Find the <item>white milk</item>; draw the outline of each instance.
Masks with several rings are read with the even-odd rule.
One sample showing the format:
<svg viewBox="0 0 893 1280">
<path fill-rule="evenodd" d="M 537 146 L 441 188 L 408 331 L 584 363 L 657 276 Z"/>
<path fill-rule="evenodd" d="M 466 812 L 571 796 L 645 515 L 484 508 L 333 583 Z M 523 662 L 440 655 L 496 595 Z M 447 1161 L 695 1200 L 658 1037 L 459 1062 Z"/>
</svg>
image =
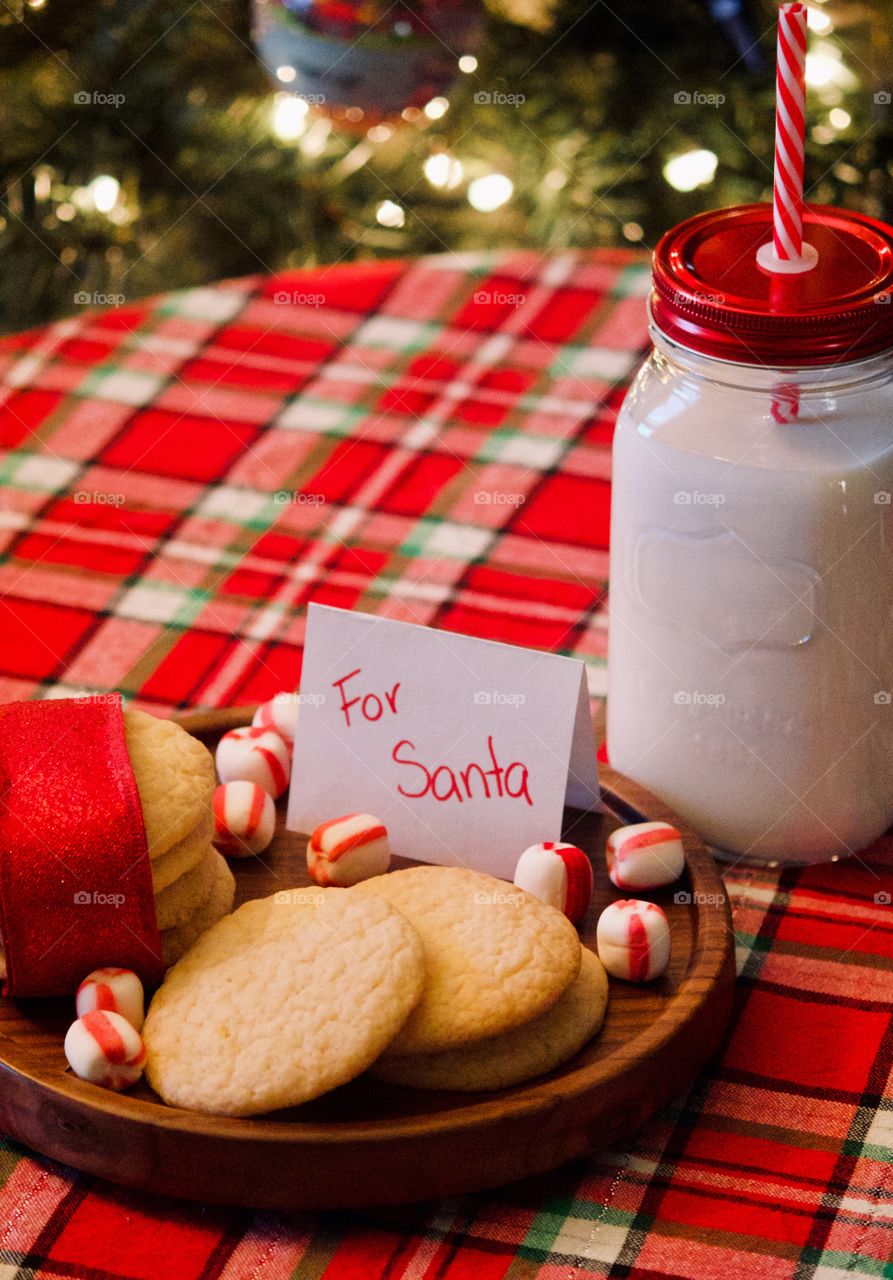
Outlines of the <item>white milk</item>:
<svg viewBox="0 0 893 1280">
<path fill-rule="evenodd" d="M 814 862 L 852 853 L 880 835 L 893 819 L 893 384 L 889 355 L 811 369 L 766 369 L 698 355 L 654 331 L 656 350 L 642 368 L 621 410 L 614 445 L 611 547 L 608 742 L 611 763 L 662 797 L 709 842 L 730 855 L 756 861 Z M 781 381 L 800 385 L 799 417 L 782 426 L 771 418 L 772 390 Z"/>
</svg>

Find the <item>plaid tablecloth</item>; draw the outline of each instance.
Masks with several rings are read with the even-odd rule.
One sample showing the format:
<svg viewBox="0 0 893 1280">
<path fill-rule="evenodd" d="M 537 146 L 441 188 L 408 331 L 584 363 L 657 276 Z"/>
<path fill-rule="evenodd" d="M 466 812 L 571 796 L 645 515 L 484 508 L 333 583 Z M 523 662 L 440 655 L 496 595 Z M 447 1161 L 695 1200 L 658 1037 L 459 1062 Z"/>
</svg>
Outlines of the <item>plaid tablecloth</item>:
<svg viewBox="0 0 893 1280">
<path fill-rule="evenodd" d="M 583 657 L 595 697 L 603 692 L 611 430 L 625 384 L 644 346 L 647 267 L 641 257 L 605 250 L 586 257 L 509 254 L 362 265 L 228 283 L 77 318 L 0 343 L 0 593 L 0 699 L 118 688 L 150 710 L 253 702 L 298 681 L 306 602 L 316 600 Z M 275 1216 L 162 1202 L 103 1185 L 7 1143 L 0 1148 L 0 1280 L 38 1276 L 188 1280 L 208 1277 L 327 1280 L 570 1280 L 579 1275 L 754 1280 L 893 1276 L 892 842 L 882 842 L 867 858 L 800 872 L 742 869 L 729 874 L 740 969 L 736 1015 L 720 1062 L 629 1146 L 497 1193 L 370 1214 Z"/>
</svg>

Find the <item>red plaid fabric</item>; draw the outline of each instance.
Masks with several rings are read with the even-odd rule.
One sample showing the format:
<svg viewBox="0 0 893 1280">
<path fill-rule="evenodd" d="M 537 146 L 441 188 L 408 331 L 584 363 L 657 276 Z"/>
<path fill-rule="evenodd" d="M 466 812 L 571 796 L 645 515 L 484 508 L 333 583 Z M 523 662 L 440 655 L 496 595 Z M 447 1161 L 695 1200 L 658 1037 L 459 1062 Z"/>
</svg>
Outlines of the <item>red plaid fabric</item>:
<svg viewBox="0 0 893 1280">
<path fill-rule="evenodd" d="M 647 263 L 638 255 L 602 250 L 590 256 L 479 255 L 360 265 L 232 282 L 70 320 L 0 343 L 0 698 L 43 697 L 115 688 L 152 711 L 256 701 L 298 681 L 306 604 L 313 600 L 577 655 L 586 662 L 593 696 L 603 693 L 611 430 L 624 388 L 646 342 Z M 801 872 L 743 868 L 728 875 L 739 955 L 738 1008 L 720 1061 L 629 1146 L 497 1193 L 370 1214 L 275 1216 L 164 1203 L 99 1184 L 6 1143 L 0 1146 L 0 1277 L 75 1276 L 103 1280 L 318 1277 L 322 1280 L 571 1280 L 578 1275 L 696 1280 L 802 1280 L 893 1276 L 892 840 L 856 860 Z"/>
</svg>

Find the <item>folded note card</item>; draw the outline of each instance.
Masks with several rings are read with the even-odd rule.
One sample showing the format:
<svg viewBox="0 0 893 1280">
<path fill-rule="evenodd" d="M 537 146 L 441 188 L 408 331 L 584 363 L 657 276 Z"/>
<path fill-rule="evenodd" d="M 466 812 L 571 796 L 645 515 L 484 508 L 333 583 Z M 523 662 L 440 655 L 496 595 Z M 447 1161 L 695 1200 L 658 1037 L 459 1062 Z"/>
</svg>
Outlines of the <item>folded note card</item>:
<svg viewBox="0 0 893 1280">
<path fill-rule="evenodd" d="M 370 812 L 385 822 L 394 854 L 447 865 L 464 865 L 510 879 L 519 854 L 531 843 L 560 839 L 563 805 L 592 809 L 599 799 L 594 736 L 583 664 L 577 660 L 326 606 L 310 605 L 301 682 L 301 700 L 288 813 L 288 827 L 307 833 L 321 822 L 351 812 Z"/>
</svg>

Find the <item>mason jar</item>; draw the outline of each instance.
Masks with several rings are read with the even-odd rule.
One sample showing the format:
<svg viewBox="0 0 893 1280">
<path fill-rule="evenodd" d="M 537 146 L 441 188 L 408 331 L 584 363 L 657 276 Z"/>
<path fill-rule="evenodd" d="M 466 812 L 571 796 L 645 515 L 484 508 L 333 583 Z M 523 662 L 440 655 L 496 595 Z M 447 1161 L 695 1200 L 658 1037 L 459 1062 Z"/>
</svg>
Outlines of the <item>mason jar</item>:
<svg viewBox="0 0 893 1280">
<path fill-rule="evenodd" d="M 814 205 L 805 216 L 804 235 L 818 252 L 818 265 L 800 275 L 772 276 L 756 264 L 756 249 L 771 238 L 771 206 L 754 205 L 711 212 L 684 222 L 665 235 L 655 251 L 651 317 L 653 348 L 624 401 L 614 437 L 609 619 L 608 746 L 612 765 L 662 797 L 723 856 L 745 861 L 807 863 L 835 859 L 865 848 L 893 819 L 893 310 L 893 229 L 865 216 Z"/>
</svg>

